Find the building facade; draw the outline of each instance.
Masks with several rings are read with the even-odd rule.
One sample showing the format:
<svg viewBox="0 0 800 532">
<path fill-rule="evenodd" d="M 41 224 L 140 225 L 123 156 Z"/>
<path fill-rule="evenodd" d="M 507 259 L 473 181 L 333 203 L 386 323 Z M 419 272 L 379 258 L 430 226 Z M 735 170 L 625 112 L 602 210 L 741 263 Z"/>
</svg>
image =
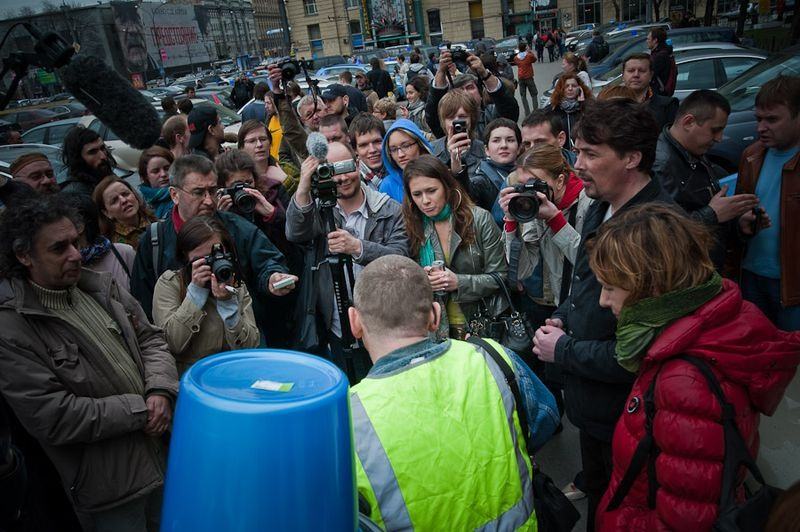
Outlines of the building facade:
<svg viewBox="0 0 800 532">
<path fill-rule="evenodd" d="M 289 25 L 283 0 L 253 0 L 252 3 L 258 42 L 262 55 L 275 57 L 286 55 L 290 52 Z"/>
<path fill-rule="evenodd" d="M 458 42 L 485 37 L 497 39 L 511 35 L 523 35 L 545 28 L 562 27 L 566 30 L 588 22 L 599 24 L 613 20 L 644 20 L 649 16 L 648 5 L 654 0 L 285 0 L 293 50 L 300 56 L 311 57 L 352 54 L 360 49 L 408 44 L 426 44 L 437 45 L 443 41 Z M 684 12 L 701 17 L 705 8 L 705 0 L 661 0 L 658 18 L 670 17 L 679 19 Z M 730 3 L 735 0 L 719 0 Z"/>
</svg>

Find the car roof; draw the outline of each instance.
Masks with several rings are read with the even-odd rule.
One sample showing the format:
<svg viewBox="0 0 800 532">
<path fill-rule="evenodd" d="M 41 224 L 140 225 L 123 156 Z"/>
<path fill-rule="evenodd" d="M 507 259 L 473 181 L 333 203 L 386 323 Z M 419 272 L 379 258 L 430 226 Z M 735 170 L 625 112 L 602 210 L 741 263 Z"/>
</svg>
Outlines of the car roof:
<svg viewBox="0 0 800 532">
<path fill-rule="evenodd" d="M 686 60 L 710 56 L 715 57 L 724 57 L 728 56 L 743 57 L 758 57 L 765 58 L 770 55 L 763 51 L 740 47 L 735 48 L 718 48 L 675 50 L 676 57 L 676 61 Z"/>
</svg>

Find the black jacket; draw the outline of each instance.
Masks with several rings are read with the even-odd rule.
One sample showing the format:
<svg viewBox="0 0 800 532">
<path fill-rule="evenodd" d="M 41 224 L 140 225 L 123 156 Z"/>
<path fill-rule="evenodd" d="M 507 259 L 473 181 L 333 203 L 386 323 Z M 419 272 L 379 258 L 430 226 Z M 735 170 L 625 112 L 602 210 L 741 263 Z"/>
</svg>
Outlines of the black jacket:
<svg viewBox="0 0 800 532">
<path fill-rule="evenodd" d="M 549 113 L 553 113 L 560 116 L 567 139 L 564 148 L 570 150 L 574 148 L 574 141 L 573 130 L 582 114 L 583 104 L 575 111 L 570 113 L 567 112 L 560 107 L 553 107 L 551 103 L 544 110 Z"/>
<path fill-rule="evenodd" d="M 492 103 L 486 106 L 482 107 L 475 130 L 474 138 L 482 139 L 486 125 L 496 118 L 507 118 L 515 122 L 519 119 L 519 105 L 513 93 L 509 94 L 502 81 L 497 91 L 488 93 Z M 425 110 L 427 121 L 433 135 L 437 138 L 444 137 L 445 133 L 440 123 L 438 112 L 438 105 L 445 94 L 449 91 L 449 87 L 443 89 L 435 87 L 431 84 Z"/>
<path fill-rule="evenodd" d="M 614 429 L 636 376 L 620 366 L 615 359 L 615 337 L 617 321 L 610 309 L 600 307 L 599 301 L 601 286 L 590 268 L 584 243 L 596 234 L 610 205 L 606 201 L 597 201 L 587 210 L 581 234 L 581 244 L 574 267 L 571 294 L 559 307 L 552 316 L 563 321 L 566 334 L 559 339 L 556 345 L 554 361 L 563 372 L 566 413 L 571 422 L 581 430 L 596 438 L 607 442 L 611 441 Z M 619 211 L 644 203 L 655 202 L 675 203 L 655 180 L 651 181 L 626 204 Z"/>
<path fill-rule="evenodd" d="M 586 50 L 586 57 L 590 63 L 595 63 L 601 61 L 607 54 L 605 51 L 605 42 L 602 35 L 595 35 Z"/>
<path fill-rule="evenodd" d="M 679 106 L 679 102 L 676 98 L 668 96 L 662 96 L 654 93 L 647 103 L 659 126 L 659 128 L 663 128 L 672 124 L 675 118 Z"/>
<path fill-rule="evenodd" d="M 653 76 L 651 86 L 656 94 L 671 96 L 671 94 L 667 94 L 663 89 L 666 85 L 669 79 L 671 70 L 671 65 L 673 58 L 673 50 L 672 46 L 665 44 L 661 44 L 651 51 L 651 58 L 653 66 Z"/>
<path fill-rule="evenodd" d="M 394 90 L 394 84 L 391 77 L 387 71 L 373 68 L 372 70 L 367 73 L 367 78 L 373 89 L 377 94 L 379 98 L 386 98 L 389 92 Z"/>
<path fill-rule="evenodd" d="M 725 170 L 711 162 L 704 156 L 698 158 L 690 154 L 671 135 L 666 126 L 659 136 L 653 168 L 654 176 L 669 195 L 693 218 L 711 227 L 715 232 L 717 244 L 711 251 L 712 259 L 717 267 L 721 267 L 725 257 L 725 243 L 732 228 L 729 223 L 720 224 L 714 211 L 709 205 L 712 197 L 720 190 L 719 179 L 725 176 Z"/>
</svg>

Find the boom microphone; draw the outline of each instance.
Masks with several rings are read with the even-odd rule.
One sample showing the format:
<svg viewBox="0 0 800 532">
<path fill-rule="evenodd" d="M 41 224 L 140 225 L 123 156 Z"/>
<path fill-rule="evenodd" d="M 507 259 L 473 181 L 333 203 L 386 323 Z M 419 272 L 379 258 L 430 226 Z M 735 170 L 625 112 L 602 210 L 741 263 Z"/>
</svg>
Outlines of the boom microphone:
<svg viewBox="0 0 800 532">
<path fill-rule="evenodd" d="M 124 78 L 97 57 L 77 54 L 60 72 L 62 80 L 68 91 L 124 142 L 132 147 L 143 150 L 153 146 L 160 136 L 161 123 L 156 109 Z"/>
<path fill-rule="evenodd" d="M 307 136 L 306 147 L 309 155 L 323 162 L 327 158 L 328 150 L 328 143 L 326 137 L 322 134 L 318 132 L 312 132 Z"/>
</svg>

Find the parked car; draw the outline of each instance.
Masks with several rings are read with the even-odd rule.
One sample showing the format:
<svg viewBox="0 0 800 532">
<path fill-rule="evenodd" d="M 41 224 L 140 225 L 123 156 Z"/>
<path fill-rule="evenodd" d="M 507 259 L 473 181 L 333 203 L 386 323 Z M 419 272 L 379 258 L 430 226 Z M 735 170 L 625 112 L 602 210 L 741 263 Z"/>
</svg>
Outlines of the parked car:
<svg viewBox="0 0 800 532">
<path fill-rule="evenodd" d="M 91 113 L 84 105 L 79 102 L 66 102 L 46 108 L 68 118 L 73 118 L 83 116 Z"/>
<path fill-rule="evenodd" d="M 321 68 L 316 71 L 315 77 L 322 79 L 336 79 L 341 72 L 349 71 L 354 75 L 359 71 L 364 72 L 368 72 L 371 68 L 362 64 L 345 63 Z"/>
<path fill-rule="evenodd" d="M 509 59 L 519 52 L 520 37 L 516 35 L 505 38 L 495 43 L 495 52 L 497 56 L 505 55 Z"/>
<path fill-rule="evenodd" d="M 376 57 L 380 59 L 385 59 L 389 57 L 389 54 L 383 49 L 377 48 L 379 49 L 374 49 L 354 52 L 352 56 L 355 64 L 369 64 L 369 62 L 372 57 Z M 318 68 L 321 66 L 317 64 Z"/>
<path fill-rule="evenodd" d="M 41 125 L 33 128 L 27 131 L 21 136 L 24 143 L 30 143 L 60 146 L 69 130 L 81 123 L 81 117 L 60 120 Z"/>
<path fill-rule="evenodd" d="M 19 124 L 22 130 L 25 131 L 39 125 L 61 119 L 65 117 L 58 113 L 44 109 L 20 109 L 4 113 L 0 118 L 9 122 Z"/>
<path fill-rule="evenodd" d="M 800 77 L 800 46 L 794 46 L 759 63 L 719 88 L 719 93 L 727 98 L 732 109 L 727 126 L 723 133 L 723 140 L 712 148 L 708 153 L 708 157 L 732 173 L 737 171 L 739 160 L 744 149 L 758 138 L 756 121 L 754 116 L 755 98 L 763 84 L 779 75 Z"/>
<path fill-rule="evenodd" d="M 318 69 L 330 66 L 347 63 L 347 61 L 344 56 L 340 55 L 333 55 L 329 56 L 325 56 L 321 57 L 313 58 L 313 62 L 314 68 Z"/>
<path fill-rule="evenodd" d="M 703 42 L 730 42 L 739 44 L 739 40 L 735 33 L 735 28 L 729 27 L 693 27 L 671 30 L 668 35 L 674 47 L 684 44 Z M 647 52 L 646 34 L 633 38 L 623 38 L 626 42 L 610 52 L 608 56 L 600 62 L 589 65 L 589 73 L 592 78 L 599 77 L 623 62 L 626 57 L 635 53 Z"/>
</svg>

